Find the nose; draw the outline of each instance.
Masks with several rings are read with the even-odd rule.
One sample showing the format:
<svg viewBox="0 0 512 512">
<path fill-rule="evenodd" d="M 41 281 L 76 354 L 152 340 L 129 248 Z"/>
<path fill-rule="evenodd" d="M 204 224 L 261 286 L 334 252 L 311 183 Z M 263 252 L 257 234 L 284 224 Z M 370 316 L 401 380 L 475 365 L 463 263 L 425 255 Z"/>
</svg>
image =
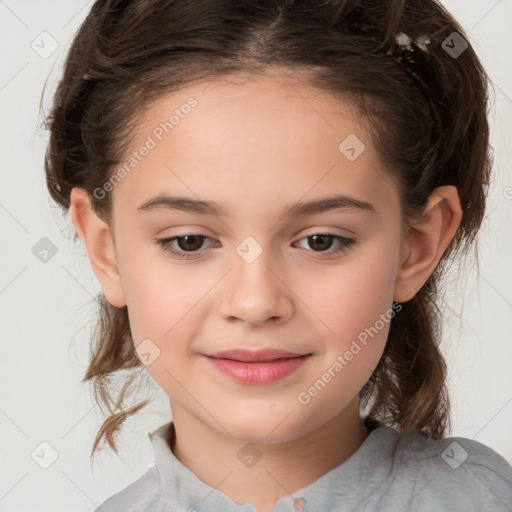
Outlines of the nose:
<svg viewBox="0 0 512 512">
<path fill-rule="evenodd" d="M 292 283 L 287 282 L 286 272 L 278 268 L 269 251 L 264 250 L 257 259 L 249 263 L 236 253 L 234 254 L 232 269 L 225 278 L 222 283 L 219 313 L 226 319 L 230 321 L 238 320 L 254 326 L 262 324 L 268 321 L 281 322 L 290 318 L 294 312 L 294 303 L 292 289 Z"/>
</svg>

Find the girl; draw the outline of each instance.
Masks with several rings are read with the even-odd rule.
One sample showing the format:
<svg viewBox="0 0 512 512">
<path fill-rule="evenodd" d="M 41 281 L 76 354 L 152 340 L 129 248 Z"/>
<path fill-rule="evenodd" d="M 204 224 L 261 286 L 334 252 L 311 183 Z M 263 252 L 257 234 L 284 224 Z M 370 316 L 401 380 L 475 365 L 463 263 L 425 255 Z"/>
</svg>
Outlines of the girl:
<svg viewBox="0 0 512 512">
<path fill-rule="evenodd" d="M 460 25 L 435 0 L 173 0 L 97 0 L 72 43 L 50 116 L 51 137 L 45 164 L 49 193 L 70 215 L 103 290 L 91 363 L 83 380 L 94 382 L 96 396 L 110 411 L 95 440 L 91 457 L 103 438 L 116 451 L 115 436 L 124 420 L 148 402 L 126 407 L 129 386 L 136 377 L 149 374 L 169 397 L 173 420 L 151 433 L 156 465 L 101 505 L 96 511 L 213 512 L 512 510 L 512 467 L 490 447 L 466 438 L 445 438 L 450 426 L 445 362 L 440 351 L 439 283 L 450 261 L 469 252 L 482 222 L 491 169 L 487 107 L 488 78 Z M 126 380 L 117 394 L 110 384 L 113 373 L 125 370 Z"/>
</svg>

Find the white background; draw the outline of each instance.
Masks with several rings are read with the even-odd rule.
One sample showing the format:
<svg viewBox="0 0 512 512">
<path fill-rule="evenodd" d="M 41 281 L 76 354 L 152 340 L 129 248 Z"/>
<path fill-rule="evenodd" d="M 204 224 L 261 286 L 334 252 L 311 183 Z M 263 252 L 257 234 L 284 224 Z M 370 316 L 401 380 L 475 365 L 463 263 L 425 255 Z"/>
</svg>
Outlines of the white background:
<svg viewBox="0 0 512 512">
<path fill-rule="evenodd" d="M 88 363 L 89 339 L 96 311 L 93 298 L 100 290 L 81 244 L 72 242 L 72 226 L 50 199 L 45 186 L 43 163 L 47 134 L 39 128 L 39 103 L 44 81 L 51 72 L 45 102 L 49 98 L 59 77 L 64 57 L 73 36 L 93 2 L 72 0 L 34 1 L 0 0 L 0 35 L 2 52 L 0 62 L 1 154 L 0 219 L 1 233 L 0 264 L 0 336 L 0 512 L 93 511 L 101 502 L 139 477 L 154 460 L 147 433 L 171 419 L 167 398 L 160 388 L 153 389 L 154 404 L 127 422 L 120 443 L 120 458 L 107 451 L 91 469 L 88 455 L 102 418 L 87 385 L 80 383 Z M 467 269 L 466 289 L 448 289 L 443 348 L 448 361 L 453 412 L 453 436 L 469 437 L 488 445 L 512 463 L 512 334 L 512 197 L 505 192 L 512 184 L 510 149 L 512 145 L 512 75 L 509 56 L 512 45 L 512 0 L 444 0 L 444 4 L 462 24 L 493 81 L 491 122 L 496 171 L 480 240 L 480 278 L 474 268 Z M 50 33 L 60 46 L 48 59 L 42 59 L 30 45 L 44 30 Z M 45 440 L 59 453 L 54 464 L 43 470 L 30 455 Z M 45 235 L 59 248 L 57 254 L 45 264 L 33 255 L 32 247 Z"/>
</svg>

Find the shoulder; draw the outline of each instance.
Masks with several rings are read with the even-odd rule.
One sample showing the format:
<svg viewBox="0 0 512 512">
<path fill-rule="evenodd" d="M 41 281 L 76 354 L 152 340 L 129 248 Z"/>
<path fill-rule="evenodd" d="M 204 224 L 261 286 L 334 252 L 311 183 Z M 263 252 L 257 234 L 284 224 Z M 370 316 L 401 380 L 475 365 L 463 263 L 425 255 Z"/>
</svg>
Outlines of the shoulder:
<svg viewBox="0 0 512 512">
<path fill-rule="evenodd" d="M 395 462 L 403 477 L 408 479 L 417 493 L 414 499 L 417 503 L 425 502 L 431 507 L 445 507 L 450 506 L 452 510 L 475 510 L 512 511 L 512 467 L 504 458 L 491 448 L 477 441 L 462 437 L 451 437 L 440 440 L 433 440 L 420 433 L 411 431 L 400 436 L 395 455 Z M 413 506 L 410 510 L 416 510 Z"/>
<path fill-rule="evenodd" d="M 143 475 L 126 487 L 103 502 L 94 512 L 173 512 L 166 503 L 163 496 L 159 473 L 156 466 L 151 466 Z"/>
</svg>

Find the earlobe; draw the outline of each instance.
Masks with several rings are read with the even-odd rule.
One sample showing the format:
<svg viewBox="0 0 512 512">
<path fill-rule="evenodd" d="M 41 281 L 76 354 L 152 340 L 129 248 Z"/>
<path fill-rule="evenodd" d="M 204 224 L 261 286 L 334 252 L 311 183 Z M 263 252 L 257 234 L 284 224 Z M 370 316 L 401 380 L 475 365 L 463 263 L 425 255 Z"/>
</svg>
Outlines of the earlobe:
<svg viewBox="0 0 512 512">
<path fill-rule="evenodd" d="M 462 211 L 457 191 L 454 186 L 443 186 L 435 189 L 431 195 L 421 218 L 412 222 L 401 248 L 401 255 L 407 255 L 400 262 L 395 283 L 393 300 L 402 303 L 412 299 L 418 291 L 424 284 L 435 269 L 444 252 L 453 238 L 460 224 L 462 217 Z"/>
<path fill-rule="evenodd" d="M 71 219 L 86 249 L 91 266 L 101 286 L 107 300 L 112 306 L 121 307 L 126 306 L 126 301 L 118 267 L 114 243 L 111 231 L 107 223 L 100 218 L 93 209 L 90 198 L 86 190 L 81 188 L 72 188 L 70 202 L 70 213 Z"/>
</svg>

